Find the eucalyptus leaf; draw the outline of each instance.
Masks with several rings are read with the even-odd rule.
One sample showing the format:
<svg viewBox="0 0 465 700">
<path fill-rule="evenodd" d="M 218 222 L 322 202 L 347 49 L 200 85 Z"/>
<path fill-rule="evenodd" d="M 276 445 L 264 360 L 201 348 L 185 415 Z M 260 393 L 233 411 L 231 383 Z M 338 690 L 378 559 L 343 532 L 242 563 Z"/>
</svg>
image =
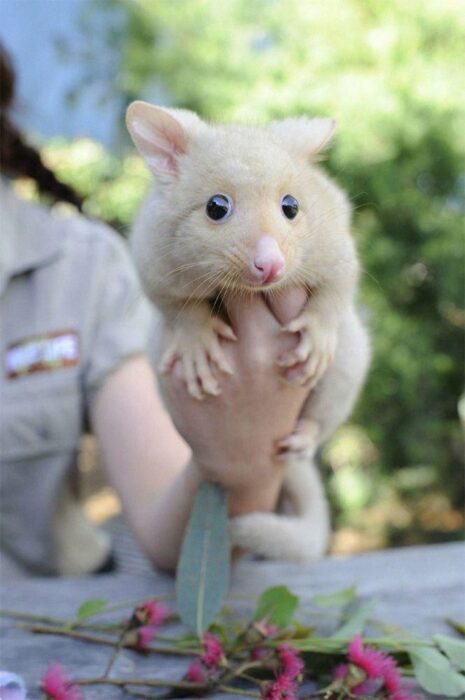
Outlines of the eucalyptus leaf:
<svg viewBox="0 0 465 700">
<path fill-rule="evenodd" d="M 78 609 L 76 614 L 78 619 L 83 619 L 91 617 L 101 612 L 105 609 L 107 605 L 107 601 L 102 598 L 95 598 L 83 602 Z"/>
<path fill-rule="evenodd" d="M 368 620 L 371 616 L 376 605 L 376 600 L 370 600 L 359 605 L 344 624 L 331 636 L 331 639 L 350 639 L 355 635 L 363 632 L 366 626 Z"/>
<path fill-rule="evenodd" d="M 459 621 L 453 620 L 449 618 L 445 620 L 455 631 L 463 637 L 465 637 L 465 624 Z"/>
<path fill-rule="evenodd" d="M 330 594 L 323 594 L 314 596 L 311 602 L 320 607 L 336 607 L 345 605 L 351 602 L 355 599 L 357 592 L 356 586 L 351 586 L 351 587 L 340 590 Z"/>
<path fill-rule="evenodd" d="M 465 693 L 465 677 L 453 669 L 447 657 L 434 649 L 417 647 L 409 652 L 415 675 L 420 685 L 428 692 L 438 695 L 442 698 L 455 698 L 462 697 Z"/>
<path fill-rule="evenodd" d="M 313 652 L 321 654 L 331 654 L 341 653 L 346 651 L 347 643 L 345 639 L 331 638 L 319 638 L 311 635 L 304 639 L 293 639 L 291 643 L 294 648 L 304 652 Z"/>
<path fill-rule="evenodd" d="M 290 624 L 299 602 L 298 597 L 291 593 L 287 587 L 283 585 L 273 587 L 266 590 L 259 596 L 253 618 L 255 620 L 260 620 L 266 618 L 267 622 L 281 627 L 285 627 Z"/>
<path fill-rule="evenodd" d="M 176 577 L 176 590 L 177 608 L 182 621 L 200 637 L 213 620 L 220 609 L 228 590 L 230 573 L 230 545 L 228 527 L 226 494 L 223 488 L 213 483 L 203 483 L 197 492 L 182 546 Z"/>
<path fill-rule="evenodd" d="M 465 641 L 447 636 L 438 634 L 432 637 L 434 641 L 446 655 L 454 666 L 455 665 L 459 670 L 465 671 Z"/>
</svg>

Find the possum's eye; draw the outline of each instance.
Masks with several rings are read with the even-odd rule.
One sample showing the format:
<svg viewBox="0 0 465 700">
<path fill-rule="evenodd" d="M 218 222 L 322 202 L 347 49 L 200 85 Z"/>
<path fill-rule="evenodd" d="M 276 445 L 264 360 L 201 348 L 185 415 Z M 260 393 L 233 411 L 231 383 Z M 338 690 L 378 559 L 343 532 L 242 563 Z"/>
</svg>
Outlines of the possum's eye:
<svg viewBox="0 0 465 700">
<path fill-rule="evenodd" d="M 299 204 L 296 198 L 289 194 L 282 197 L 281 203 L 281 207 L 284 214 L 288 219 L 294 219 L 299 211 Z"/>
<path fill-rule="evenodd" d="M 222 223 L 231 216 L 233 209 L 233 203 L 231 198 L 227 195 L 218 192 L 209 199 L 206 205 L 206 212 L 208 217 L 213 221 L 217 223 Z"/>
</svg>

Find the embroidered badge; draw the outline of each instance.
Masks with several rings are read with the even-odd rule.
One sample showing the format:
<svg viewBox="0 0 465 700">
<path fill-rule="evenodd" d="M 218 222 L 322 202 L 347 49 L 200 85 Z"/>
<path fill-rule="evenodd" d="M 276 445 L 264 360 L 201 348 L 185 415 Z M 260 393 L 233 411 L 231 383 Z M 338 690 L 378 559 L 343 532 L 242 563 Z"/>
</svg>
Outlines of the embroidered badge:
<svg viewBox="0 0 465 700">
<path fill-rule="evenodd" d="M 7 378 L 12 379 L 37 372 L 54 370 L 77 365 L 79 361 L 79 337 L 77 332 L 73 330 L 62 330 L 28 337 L 14 343 L 7 347 L 5 357 L 5 368 Z"/>
</svg>

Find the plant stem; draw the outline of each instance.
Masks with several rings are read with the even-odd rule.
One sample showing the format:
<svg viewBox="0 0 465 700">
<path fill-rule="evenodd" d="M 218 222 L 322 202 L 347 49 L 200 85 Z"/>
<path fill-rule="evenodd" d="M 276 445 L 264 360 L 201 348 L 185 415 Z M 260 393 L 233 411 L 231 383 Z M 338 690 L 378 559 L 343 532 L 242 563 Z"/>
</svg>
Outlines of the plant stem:
<svg viewBox="0 0 465 700">
<path fill-rule="evenodd" d="M 56 625 L 66 624 L 68 622 L 62 619 L 48 616 L 40 615 L 18 611 L 12 610 L 0 609 L 0 617 L 6 617 L 14 619 L 23 620 L 31 620 L 42 623 Z"/>
<path fill-rule="evenodd" d="M 126 634 L 126 630 L 123 630 L 120 635 L 112 652 L 112 654 L 109 660 L 106 668 L 103 675 L 105 678 L 108 677 L 111 670 L 113 666 L 120 651 L 124 644 Z"/>
<path fill-rule="evenodd" d="M 224 685 L 219 685 L 217 690 L 235 695 L 245 696 L 249 697 L 260 698 L 261 696 L 260 694 L 255 692 L 235 687 L 228 686 Z"/>
<path fill-rule="evenodd" d="M 65 625 L 70 629 L 79 626 L 90 628 L 92 627 L 85 621 L 94 617 L 121 610 L 134 608 L 139 604 L 146 602 L 147 597 L 139 599 L 123 602 L 108 606 L 102 610 L 94 614 L 86 616 L 86 618 L 75 618 L 71 620 L 21 611 L 4 609 L 0 609 L 0 617 L 8 617 L 14 619 L 19 619 L 32 620 L 46 624 Z M 174 594 L 157 595 L 156 600 L 168 600 L 173 599 Z"/>
<path fill-rule="evenodd" d="M 236 676 L 247 681 L 256 685 L 260 685 L 261 681 L 254 677 L 246 673 L 236 673 Z"/>
<path fill-rule="evenodd" d="M 89 615 L 86 619 L 88 619 L 109 613 L 115 612 L 129 608 L 130 610 L 147 601 L 147 597 L 139 599 L 121 602 L 108 606 L 94 614 Z M 82 619 L 78 617 L 66 623 L 68 628 L 71 629 L 81 625 Z M 174 594 L 157 595 L 156 600 L 170 600 L 174 598 Z"/>
<path fill-rule="evenodd" d="M 103 685 L 126 686 L 141 686 L 161 688 L 167 688 L 196 691 L 204 690 L 208 687 L 202 684 L 179 681 L 178 682 L 158 679 L 145 679 L 117 678 L 115 679 L 103 677 L 98 677 L 94 678 L 74 679 L 71 682 L 76 685 Z"/>
<path fill-rule="evenodd" d="M 118 644 L 117 640 L 112 640 L 107 638 L 67 629 L 43 625 L 32 625 L 22 624 L 18 626 L 34 633 L 64 636 L 93 643 L 114 646 Z M 144 651 L 163 654 L 187 656 L 195 656 L 199 654 L 199 650 L 179 648 L 174 646 L 154 646 L 147 646 Z M 123 644 L 123 647 L 131 648 L 130 644 Z"/>
<path fill-rule="evenodd" d="M 62 627 L 68 629 L 76 627 L 79 627 L 83 629 L 93 630 L 111 633 L 120 629 L 122 623 L 110 623 L 104 624 L 88 623 L 82 620 L 76 625 L 75 622 L 71 623 L 66 619 L 24 612 L 22 611 L 8 610 L 0 609 L 0 617 L 4 617 L 19 620 L 27 620 L 40 623 Z"/>
<path fill-rule="evenodd" d="M 263 660 L 258 661 L 249 661 L 243 662 L 234 668 L 226 669 L 222 675 L 218 679 L 216 687 L 235 678 L 239 676 L 243 673 L 253 668 L 257 668 L 262 666 Z"/>
</svg>

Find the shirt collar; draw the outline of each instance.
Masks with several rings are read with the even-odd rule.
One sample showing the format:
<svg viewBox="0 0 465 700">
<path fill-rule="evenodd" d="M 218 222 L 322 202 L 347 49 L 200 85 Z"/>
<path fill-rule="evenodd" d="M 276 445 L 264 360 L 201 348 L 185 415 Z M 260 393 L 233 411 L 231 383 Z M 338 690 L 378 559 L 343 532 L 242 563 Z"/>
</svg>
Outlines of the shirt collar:
<svg viewBox="0 0 465 700">
<path fill-rule="evenodd" d="M 60 235 L 60 220 L 45 208 L 33 203 L 19 198 L 4 178 L 0 178 L 0 293 L 4 290 L 9 279 L 14 276 L 37 268 L 47 264 L 56 258 L 61 253 L 63 245 L 63 239 Z"/>
</svg>

